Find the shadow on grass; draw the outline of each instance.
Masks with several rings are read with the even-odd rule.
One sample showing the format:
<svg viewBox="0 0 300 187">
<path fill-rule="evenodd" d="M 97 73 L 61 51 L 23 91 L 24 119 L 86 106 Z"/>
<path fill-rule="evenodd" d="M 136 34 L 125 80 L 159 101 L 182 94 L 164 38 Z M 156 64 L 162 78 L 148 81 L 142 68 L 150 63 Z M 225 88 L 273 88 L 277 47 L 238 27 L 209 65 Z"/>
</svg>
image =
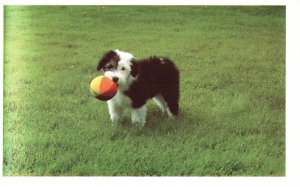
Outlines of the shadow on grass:
<svg viewBox="0 0 300 187">
<path fill-rule="evenodd" d="M 147 112 L 147 121 L 144 127 L 139 126 L 135 124 L 132 124 L 129 117 L 125 117 L 121 124 L 119 126 L 115 126 L 114 125 L 112 134 L 110 138 L 111 141 L 119 140 L 127 138 L 127 136 L 132 137 L 132 136 L 139 137 L 144 137 L 163 136 L 173 134 L 177 132 L 181 127 L 183 125 L 184 125 L 186 129 L 186 125 L 189 125 L 188 120 L 189 122 L 189 115 L 185 111 L 181 111 L 179 115 L 179 116 L 174 119 L 169 118 L 166 113 L 162 113 L 159 109 L 154 108 L 150 108 Z"/>
</svg>

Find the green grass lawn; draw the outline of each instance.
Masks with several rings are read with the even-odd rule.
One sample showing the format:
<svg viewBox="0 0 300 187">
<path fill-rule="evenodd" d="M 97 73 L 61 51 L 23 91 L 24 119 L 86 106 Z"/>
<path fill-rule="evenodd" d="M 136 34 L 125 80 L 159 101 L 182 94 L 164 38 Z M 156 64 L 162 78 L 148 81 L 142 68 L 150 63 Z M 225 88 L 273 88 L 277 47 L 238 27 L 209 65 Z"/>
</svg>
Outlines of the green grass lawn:
<svg viewBox="0 0 300 187">
<path fill-rule="evenodd" d="M 285 7 L 189 6 L 4 6 L 4 13 L 4 152 L 3 175 L 10 175 L 153 175 L 172 176 L 177 175 L 200 176 L 285 176 Z M 171 120 L 162 114 L 153 101 L 149 101 L 146 127 L 140 130 L 131 125 L 130 118 L 126 118 L 123 126 L 115 127 L 111 126 L 106 103 L 99 101 L 92 97 L 89 91 L 90 81 L 100 73 L 96 71 L 96 65 L 99 58 L 105 51 L 116 48 L 131 52 L 138 58 L 147 57 L 151 55 L 164 55 L 176 62 L 181 74 L 180 116 L 175 120 Z"/>
</svg>

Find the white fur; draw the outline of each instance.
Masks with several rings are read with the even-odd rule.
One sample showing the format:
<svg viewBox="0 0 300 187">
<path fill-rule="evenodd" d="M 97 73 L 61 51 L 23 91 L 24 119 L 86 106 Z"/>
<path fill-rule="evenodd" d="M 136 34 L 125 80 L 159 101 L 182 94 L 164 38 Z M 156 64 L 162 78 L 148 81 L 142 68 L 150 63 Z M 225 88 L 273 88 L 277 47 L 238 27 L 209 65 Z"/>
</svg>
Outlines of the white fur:
<svg viewBox="0 0 300 187">
<path fill-rule="evenodd" d="M 107 102 L 109 111 L 110 117 L 113 123 L 119 123 L 123 116 L 123 111 L 127 108 L 131 108 L 131 119 L 132 123 L 134 123 L 141 124 L 143 127 L 146 121 L 146 105 L 143 106 L 137 109 L 132 108 L 131 105 L 132 102 L 130 98 L 123 94 L 123 91 L 128 89 L 131 83 L 134 79 L 130 74 L 131 70 L 131 61 L 133 57 L 133 55 L 129 53 L 121 51 L 117 49 L 117 50 L 114 51 L 119 55 L 120 59 L 118 63 L 118 65 L 117 70 L 113 71 L 108 71 L 103 74 L 111 79 L 113 79 L 113 77 L 118 77 L 119 79 L 117 85 L 118 83 L 118 91 L 116 95 L 110 100 Z"/>
<path fill-rule="evenodd" d="M 126 108 L 129 108 L 131 113 L 131 119 L 132 123 L 136 123 L 144 126 L 146 119 L 146 113 L 147 109 L 146 104 L 136 109 L 131 106 L 132 102 L 130 98 L 123 93 L 123 91 L 127 90 L 131 84 L 136 78 L 132 77 L 130 71 L 131 73 L 131 64 L 132 66 L 131 60 L 134 58 L 133 55 L 127 52 L 124 52 L 117 49 L 116 52 L 120 58 L 117 69 L 113 71 L 107 71 L 103 74 L 111 79 L 116 76 L 119 79 L 117 83 L 118 85 L 118 91 L 116 95 L 112 99 L 107 102 L 109 111 L 110 117 L 113 123 L 119 123 L 123 116 L 123 113 Z M 170 117 L 174 117 L 173 116 L 168 107 L 166 102 L 161 95 L 157 95 L 154 100 L 163 112 L 167 112 Z"/>
<path fill-rule="evenodd" d="M 139 108 L 137 109 L 132 109 L 131 113 L 131 117 L 132 123 L 134 123 L 141 124 L 143 127 L 146 121 L 146 113 L 147 109 L 146 105 L 144 105 Z"/>
<path fill-rule="evenodd" d="M 108 101 L 108 107 L 111 120 L 114 123 L 119 123 L 123 116 L 123 113 L 126 108 L 131 108 L 131 110 L 131 119 L 132 123 L 136 123 L 142 125 L 143 127 L 146 121 L 146 113 L 147 109 L 145 104 L 141 107 L 137 109 L 132 108 L 131 107 L 131 99 L 125 95 L 120 91 L 119 90 L 114 98 Z"/>
<path fill-rule="evenodd" d="M 171 112 L 168 106 L 167 105 L 167 104 L 163 97 L 159 94 L 157 95 L 153 98 L 154 102 L 158 105 L 163 113 L 166 112 L 167 112 L 167 113 L 170 118 L 174 118 L 174 116 Z"/>
<path fill-rule="evenodd" d="M 110 100 L 107 101 L 110 117 L 113 123 L 118 123 L 123 116 L 123 113 L 124 109 L 131 106 L 131 101 L 129 97 L 125 96 L 122 92 L 118 91 L 116 95 Z"/>
<path fill-rule="evenodd" d="M 133 59 L 133 55 L 129 53 L 121 51 L 117 49 L 117 50 L 114 51 L 119 55 L 120 59 L 119 63 L 118 61 L 118 66 L 116 71 L 107 71 L 103 74 L 107 77 L 111 79 L 114 77 L 118 77 L 119 78 L 118 85 L 118 89 L 123 90 L 121 91 L 127 90 L 129 86 L 134 79 L 131 75 L 130 77 L 131 67 L 131 62 L 129 62 Z M 123 70 L 121 69 L 126 68 Z"/>
</svg>

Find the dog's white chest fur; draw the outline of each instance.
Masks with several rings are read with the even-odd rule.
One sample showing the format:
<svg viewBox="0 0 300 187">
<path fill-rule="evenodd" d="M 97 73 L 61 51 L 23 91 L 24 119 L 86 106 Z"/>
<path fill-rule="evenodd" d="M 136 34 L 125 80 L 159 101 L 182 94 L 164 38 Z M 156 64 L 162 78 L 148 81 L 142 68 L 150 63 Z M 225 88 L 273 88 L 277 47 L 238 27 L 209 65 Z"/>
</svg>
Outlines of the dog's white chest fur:
<svg viewBox="0 0 300 187">
<path fill-rule="evenodd" d="M 110 100 L 112 101 L 114 105 L 124 108 L 125 107 L 130 107 L 132 103 L 131 99 L 122 92 L 123 91 L 118 90 L 117 94 Z"/>
</svg>

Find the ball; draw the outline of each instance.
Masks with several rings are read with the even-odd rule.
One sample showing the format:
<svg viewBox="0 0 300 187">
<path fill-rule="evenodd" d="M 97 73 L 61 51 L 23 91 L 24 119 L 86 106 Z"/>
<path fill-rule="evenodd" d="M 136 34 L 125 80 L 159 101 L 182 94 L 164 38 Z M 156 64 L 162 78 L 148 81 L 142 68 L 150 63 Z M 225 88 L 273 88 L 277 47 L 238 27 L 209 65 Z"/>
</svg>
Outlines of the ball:
<svg viewBox="0 0 300 187">
<path fill-rule="evenodd" d="M 93 96 L 98 99 L 104 101 L 106 101 L 112 98 L 116 95 L 117 91 L 117 86 L 112 80 L 107 77 L 103 76 L 98 76 L 92 80 L 90 86 L 90 90 Z"/>
</svg>

